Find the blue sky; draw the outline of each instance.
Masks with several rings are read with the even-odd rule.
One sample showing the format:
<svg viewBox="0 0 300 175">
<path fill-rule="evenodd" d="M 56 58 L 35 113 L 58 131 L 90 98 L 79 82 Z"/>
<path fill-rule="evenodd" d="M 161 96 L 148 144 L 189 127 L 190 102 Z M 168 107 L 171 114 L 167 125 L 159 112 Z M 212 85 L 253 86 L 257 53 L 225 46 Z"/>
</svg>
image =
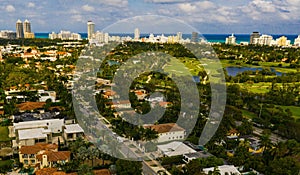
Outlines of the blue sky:
<svg viewBox="0 0 300 175">
<path fill-rule="evenodd" d="M 27 19 L 31 21 L 33 32 L 47 32 L 65 30 L 69 30 L 75 32 L 86 32 L 86 22 L 91 19 L 96 25 L 96 29 L 101 31 L 102 29 L 130 32 L 133 28 L 137 27 L 141 28 L 141 33 L 146 33 L 159 31 L 164 32 L 176 31 L 189 32 L 191 28 L 186 26 L 190 25 L 202 33 L 250 33 L 253 31 L 257 31 L 268 34 L 300 34 L 300 5 L 299 0 L 211 0 L 207 1 L 203 0 L 41 0 L 10 0 L 0 0 L 1 4 L 0 9 L 0 30 L 15 30 L 15 22 L 19 19 L 23 20 Z M 143 15 L 151 15 L 144 18 Z M 115 27 L 106 28 L 111 25 Z M 121 19 L 123 21 L 118 23 Z"/>
</svg>

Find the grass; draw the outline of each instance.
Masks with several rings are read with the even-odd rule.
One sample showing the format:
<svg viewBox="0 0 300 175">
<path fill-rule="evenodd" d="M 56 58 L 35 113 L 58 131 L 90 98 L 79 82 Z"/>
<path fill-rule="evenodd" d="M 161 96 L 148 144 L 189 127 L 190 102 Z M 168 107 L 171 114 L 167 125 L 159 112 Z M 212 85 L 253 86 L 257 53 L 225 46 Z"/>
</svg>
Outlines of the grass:
<svg viewBox="0 0 300 175">
<path fill-rule="evenodd" d="M 286 109 L 290 109 L 290 110 L 292 114 L 295 119 L 300 119 L 300 107 L 294 106 L 278 106 L 285 110 Z"/>
<path fill-rule="evenodd" d="M 7 126 L 0 126 L 0 142 L 4 142 L 9 141 L 11 140 L 8 135 L 9 135 L 9 131 Z"/>
<path fill-rule="evenodd" d="M 269 92 L 269 88 L 270 89 L 272 84 L 268 82 L 251 83 L 247 83 L 247 82 L 245 83 L 227 83 L 228 85 L 233 84 L 237 84 L 242 88 L 240 89 L 248 90 L 250 92 L 254 93 L 258 93 L 260 94 Z"/>
<path fill-rule="evenodd" d="M 164 71 L 170 73 L 170 74 L 174 74 L 180 76 L 186 76 L 191 75 L 191 73 L 189 69 L 180 61 L 177 59 L 171 59 L 171 61 L 164 67 Z"/>
<path fill-rule="evenodd" d="M 269 92 L 270 88 L 271 90 L 272 83 L 270 82 L 264 82 L 254 83 L 247 82 L 243 83 L 227 83 L 228 85 L 233 84 L 237 84 L 239 85 L 241 89 L 248 90 L 249 92 L 262 94 L 265 93 Z M 276 87 L 278 88 L 283 86 L 282 83 L 276 83 Z M 287 83 L 285 84 L 290 84 L 291 86 L 295 84 L 295 85 L 300 84 L 300 82 L 296 82 L 298 83 Z"/>
<path fill-rule="evenodd" d="M 242 109 L 242 111 L 241 109 L 242 113 L 243 117 L 244 117 L 248 119 L 252 119 L 257 116 L 255 113 Z"/>
</svg>

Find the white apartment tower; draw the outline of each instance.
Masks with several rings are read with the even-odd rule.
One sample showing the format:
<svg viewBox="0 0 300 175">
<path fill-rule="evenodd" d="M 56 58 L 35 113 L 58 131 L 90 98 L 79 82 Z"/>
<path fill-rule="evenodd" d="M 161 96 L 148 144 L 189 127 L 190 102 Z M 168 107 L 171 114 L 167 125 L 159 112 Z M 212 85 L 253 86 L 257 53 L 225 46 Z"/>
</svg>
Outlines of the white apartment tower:
<svg viewBox="0 0 300 175">
<path fill-rule="evenodd" d="M 23 25 L 22 21 L 19 19 L 16 23 L 16 38 L 24 38 L 24 34 Z"/>
<path fill-rule="evenodd" d="M 137 27 L 134 31 L 134 38 L 135 40 L 139 40 L 140 38 L 140 31 Z"/>
<path fill-rule="evenodd" d="M 295 39 L 294 44 L 296 46 L 300 46 L 300 35 L 297 35 L 299 36 Z"/>
<path fill-rule="evenodd" d="M 88 32 L 87 30 L 88 36 L 89 41 L 91 39 L 93 39 L 93 36 L 95 32 L 95 23 L 91 22 L 93 21 L 88 21 L 87 24 L 87 28 Z"/>
<path fill-rule="evenodd" d="M 235 45 L 236 43 L 236 38 L 233 33 L 232 35 L 226 38 L 225 44 Z"/>
</svg>

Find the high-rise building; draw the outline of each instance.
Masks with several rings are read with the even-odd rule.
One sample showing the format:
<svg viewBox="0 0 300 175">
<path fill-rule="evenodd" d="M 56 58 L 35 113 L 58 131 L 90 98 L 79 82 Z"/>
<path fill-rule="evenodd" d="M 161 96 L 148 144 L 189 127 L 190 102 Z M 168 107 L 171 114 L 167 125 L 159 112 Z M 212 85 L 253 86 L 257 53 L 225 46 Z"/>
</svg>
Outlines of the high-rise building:
<svg viewBox="0 0 300 175">
<path fill-rule="evenodd" d="M 198 33 L 196 32 L 192 32 L 191 42 L 198 42 Z"/>
<path fill-rule="evenodd" d="M 294 45 L 296 46 L 300 46 L 300 35 L 298 35 L 298 36 L 294 41 Z"/>
<path fill-rule="evenodd" d="M 258 32 L 253 32 L 250 37 L 250 44 L 254 44 L 255 40 L 256 39 L 260 37 L 260 33 Z"/>
<path fill-rule="evenodd" d="M 235 45 L 236 43 L 236 38 L 233 33 L 232 35 L 226 38 L 225 44 Z"/>
<path fill-rule="evenodd" d="M 24 38 L 24 34 L 23 25 L 22 21 L 19 19 L 16 23 L 16 37 L 19 38 Z"/>
<path fill-rule="evenodd" d="M 177 32 L 177 40 L 180 41 L 182 40 L 182 32 Z"/>
<path fill-rule="evenodd" d="M 273 37 L 269 35 L 263 35 L 258 38 L 256 38 L 255 37 L 254 42 L 253 44 L 264 45 L 271 45 L 273 40 Z"/>
<path fill-rule="evenodd" d="M 87 30 L 88 36 L 89 41 L 91 39 L 93 39 L 93 36 L 95 32 L 95 23 L 91 22 L 93 21 L 88 21 L 87 24 L 87 28 L 88 32 Z"/>
<path fill-rule="evenodd" d="M 139 40 L 140 38 L 140 31 L 137 27 L 134 32 L 134 38 L 135 40 Z"/>
<path fill-rule="evenodd" d="M 289 41 L 287 37 L 283 36 L 279 37 L 281 38 L 276 39 L 275 45 L 276 44 L 278 46 L 289 46 L 291 43 L 290 39 Z"/>
<path fill-rule="evenodd" d="M 26 19 L 23 24 L 24 33 L 31 33 L 31 26 L 30 22 Z"/>
</svg>

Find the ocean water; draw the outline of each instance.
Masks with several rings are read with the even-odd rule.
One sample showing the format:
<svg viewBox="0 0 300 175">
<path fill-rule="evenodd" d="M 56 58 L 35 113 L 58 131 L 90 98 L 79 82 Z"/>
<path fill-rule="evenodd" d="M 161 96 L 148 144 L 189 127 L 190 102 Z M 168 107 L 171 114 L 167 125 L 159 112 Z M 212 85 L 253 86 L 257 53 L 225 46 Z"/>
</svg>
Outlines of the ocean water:
<svg viewBox="0 0 300 175">
<path fill-rule="evenodd" d="M 201 35 L 203 36 L 199 35 L 199 38 L 202 38 L 208 41 L 209 42 L 216 42 L 225 43 L 226 37 L 230 36 L 232 34 L 203 34 Z M 250 40 L 250 34 L 235 34 L 235 35 L 237 42 L 237 43 L 244 42 L 249 42 Z M 275 39 L 278 38 L 282 36 L 286 36 L 291 41 L 292 45 L 295 39 L 299 35 L 294 35 L 286 34 L 288 35 L 280 34 L 282 35 L 275 34 L 274 35 L 270 35 Z M 38 38 L 48 38 L 49 33 L 35 33 L 35 37 Z M 134 34 L 130 33 L 128 34 L 109 34 L 111 35 L 120 36 L 122 37 L 129 36 L 133 38 L 134 36 Z M 191 34 L 183 34 L 183 37 L 184 39 L 191 38 Z M 86 39 L 87 37 L 87 33 L 80 33 L 83 39 Z M 147 37 L 150 35 L 148 34 L 141 34 L 141 37 Z M 174 35 L 176 34 L 163 34 L 166 36 Z M 162 35 L 160 34 L 154 34 L 155 36 L 158 35 Z"/>
</svg>

